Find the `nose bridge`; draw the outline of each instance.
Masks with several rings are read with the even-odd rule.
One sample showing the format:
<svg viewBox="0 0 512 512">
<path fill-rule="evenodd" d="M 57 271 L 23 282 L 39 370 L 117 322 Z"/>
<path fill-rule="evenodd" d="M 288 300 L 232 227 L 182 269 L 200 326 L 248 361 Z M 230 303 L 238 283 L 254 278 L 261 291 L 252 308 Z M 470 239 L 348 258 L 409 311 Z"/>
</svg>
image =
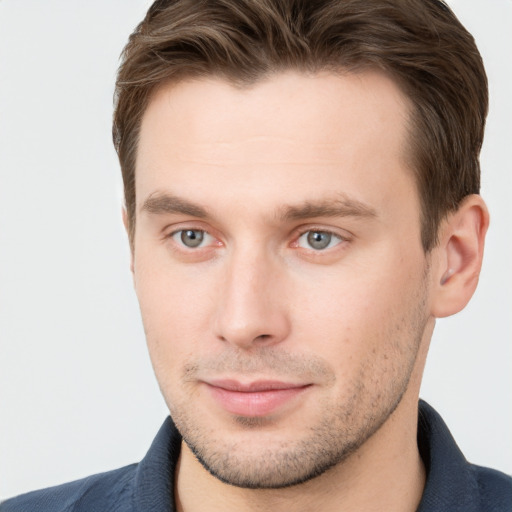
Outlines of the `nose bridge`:
<svg viewBox="0 0 512 512">
<path fill-rule="evenodd" d="M 277 263 L 262 246 L 255 247 L 252 243 L 231 252 L 225 263 L 224 278 L 220 285 L 216 327 L 218 337 L 224 341 L 242 347 L 250 347 L 255 344 L 266 345 L 277 343 L 284 339 L 288 331 L 288 323 L 286 303 L 280 300 L 277 290 L 280 281 Z"/>
</svg>

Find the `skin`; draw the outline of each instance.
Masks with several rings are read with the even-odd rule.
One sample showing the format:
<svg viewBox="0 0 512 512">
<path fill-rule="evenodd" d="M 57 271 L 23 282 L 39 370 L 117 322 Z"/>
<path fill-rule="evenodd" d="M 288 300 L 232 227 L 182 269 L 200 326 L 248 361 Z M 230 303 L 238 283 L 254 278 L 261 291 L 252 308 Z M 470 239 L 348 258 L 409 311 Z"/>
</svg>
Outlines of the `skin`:
<svg viewBox="0 0 512 512">
<path fill-rule="evenodd" d="M 407 156 L 409 103 L 394 83 L 382 73 L 368 72 L 347 75 L 282 73 L 242 90 L 219 79 L 188 81 L 162 86 L 154 95 L 143 117 L 136 168 L 137 211 L 132 268 L 152 363 L 170 412 L 184 439 L 175 485 L 178 510 L 348 510 L 416 510 L 426 477 L 416 445 L 417 400 L 426 354 L 436 317 L 454 313 L 464 306 L 476 287 L 488 214 L 479 196 L 472 196 L 441 226 L 439 246 L 426 256 L 421 246 L 419 198 Z M 262 381 L 278 381 L 301 390 L 267 413 L 256 407 L 241 414 L 228 410 L 212 391 L 218 379 L 228 379 L 246 387 Z"/>
</svg>

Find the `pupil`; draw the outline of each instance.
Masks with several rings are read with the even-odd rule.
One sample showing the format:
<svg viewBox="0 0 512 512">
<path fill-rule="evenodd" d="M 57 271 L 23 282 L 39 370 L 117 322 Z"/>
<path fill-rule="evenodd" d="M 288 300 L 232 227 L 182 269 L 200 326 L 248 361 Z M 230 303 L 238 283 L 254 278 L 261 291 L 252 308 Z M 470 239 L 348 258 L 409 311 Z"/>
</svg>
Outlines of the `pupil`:
<svg viewBox="0 0 512 512">
<path fill-rule="evenodd" d="M 308 242 L 310 246 L 316 249 L 324 249 L 330 244 L 331 240 L 331 236 L 329 233 L 321 232 L 310 232 L 308 235 Z"/>
<path fill-rule="evenodd" d="M 203 240 L 204 236 L 202 231 L 196 230 L 184 230 L 181 234 L 181 239 L 184 245 L 188 247 L 196 247 L 200 245 Z"/>
</svg>

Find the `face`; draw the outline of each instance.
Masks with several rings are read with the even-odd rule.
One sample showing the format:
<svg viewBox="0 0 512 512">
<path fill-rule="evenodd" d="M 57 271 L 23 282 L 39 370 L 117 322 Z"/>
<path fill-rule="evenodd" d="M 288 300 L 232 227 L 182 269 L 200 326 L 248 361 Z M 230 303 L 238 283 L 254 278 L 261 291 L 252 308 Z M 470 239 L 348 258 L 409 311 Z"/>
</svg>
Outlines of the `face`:
<svg viewBox="0 0 512 512">
<path fill-rule="evenodd" d="M 412 174 L 404 162 L 409 104 L 391 80 L 375 71 L 342 76 L 325 74 L 311 76 L 289 73 L 277 75 L 248 88 L 239 89 L 221 80 L 196 80 L 165 86 L 156 92 L 143 118 L 136 170 L 137 217 L 134 244 L 134 278 L 153 366 L 172 416 L 187 445 L 209 471 L 223 481 L 243 487 L 274 488 L 300 483 L 324 472 L 358 450 L 389 417 L 406 391 L 428 321 L 428 266 L 420 241 L 420 206 Z"/>
</svg>

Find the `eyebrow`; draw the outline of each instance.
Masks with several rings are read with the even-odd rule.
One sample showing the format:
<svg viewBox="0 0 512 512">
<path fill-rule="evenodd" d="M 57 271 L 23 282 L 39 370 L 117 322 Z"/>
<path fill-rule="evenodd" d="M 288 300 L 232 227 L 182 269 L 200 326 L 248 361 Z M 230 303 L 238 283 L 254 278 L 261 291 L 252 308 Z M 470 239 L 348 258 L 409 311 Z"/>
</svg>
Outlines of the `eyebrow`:
<svg viewBox="0 0 512 512">
<path fill-rule="evenodd" d="M 311 201 L 307 201 L 301 205 L 284 207 L 280 213 L 280 217 L 286 220 L 302 220 L 315 217 L 346 217 L 373 218 L 377 217 L 377 211 L 373 208 L 355 199 L 342 196 L 340 198 L 332 200 L 324 200 L 319 202 Z"/>
<path fill-rule="evenodd" d="M 159 215 L 166 214 L 181 214 L 193 216 L 199 218 L 204 218 L 208 217 L 207 211 L 202 207 L 186 200 L 172 195 L 157 193 L 149 196 L 144 202 L 140 210 L 142 212 L 146 212 Z"/>
<path fill-rule="evenodd" d="M 372 218 L 377 217 L 377 213 L 375 209 L 355 199 L 343 195 L 339 198 L 330 200 L 314 201 L 307 201 L 301 204 L 284 206 L 278 210 L 277 217 L 285 221 L 294 221 L 317 217 L 347 217 Z M 209 217 L 208 211 L 203 207 L 182 198 L 176 196 L 163 193 L 153 193 L 144 202 L 140 210 L 153 214 L 159 215 L 168 214 L 182 214 L 204 219 Z"/>
</svg>

